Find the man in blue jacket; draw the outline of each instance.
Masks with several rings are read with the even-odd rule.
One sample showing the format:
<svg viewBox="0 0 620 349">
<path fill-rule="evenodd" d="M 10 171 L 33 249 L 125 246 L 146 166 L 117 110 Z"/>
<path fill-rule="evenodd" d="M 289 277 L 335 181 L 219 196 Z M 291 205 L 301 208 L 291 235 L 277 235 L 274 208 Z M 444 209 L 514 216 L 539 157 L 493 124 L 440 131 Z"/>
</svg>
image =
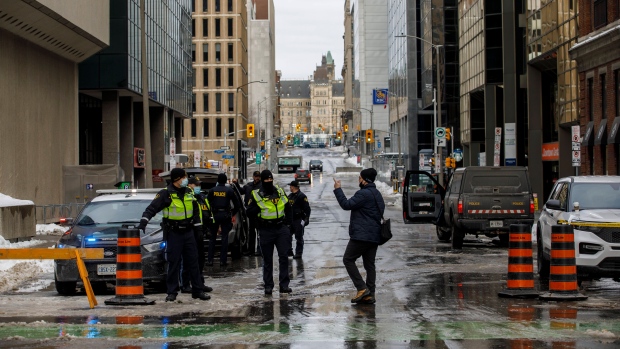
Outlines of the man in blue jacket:
<svg viewBox="0 0 620 349">
<path fill-rule="evenodd" d="M 351 299 L 351 303 L 364 303 L 371 304 L 375 303 L 375 282 L 376 278 L 375 263 L 375 258 L 381 235 L 381 221 L 385 208 L 385 204 L 381 194 L 374 183 L 377 173 L 375 169 L 371 168 L 362 170 L 358 179 L 360 189 L 348 200 L 341 188 L 341 182 L 334 179 L 334 194 L 342 209 L 351 211 L 349 231 L 350 239 L 343 257 L 343 263 L 357 290 L 355 297 Z M 367 276 L 365 283 L 355 263 L 361 255 Z"/>
</svg>

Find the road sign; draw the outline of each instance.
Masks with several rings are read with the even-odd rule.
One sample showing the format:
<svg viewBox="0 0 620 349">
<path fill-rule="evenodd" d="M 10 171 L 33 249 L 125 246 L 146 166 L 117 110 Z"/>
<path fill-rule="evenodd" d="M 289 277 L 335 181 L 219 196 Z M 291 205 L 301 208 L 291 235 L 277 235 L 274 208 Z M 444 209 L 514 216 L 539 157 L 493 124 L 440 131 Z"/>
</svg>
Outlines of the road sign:
<svg viewBox="0 0 620 349">
<path fill-rule="evenodd" d="M 238 167 L 231 167 L 231 169 L 230 167 L 231 171 L 238 171 L 241 169 Z"/>
<path fill-rule="evenodd" d="M 445 138 L 446 131 L 444 127 L 438 127 L 436 128 L 435 129 L 435 137 L 441 139 Z"/>
<path fill-rule="evenodd" d="M 421 170 L 424 166 L 425 158 L 424 154 L 420 154 L 419 157 L 419 167 Z"/>
<path fill-rule="evenodd" d="M 580 126 L 578 125 L 574 125 L 571 127 L 572 135 L 572 150 L 573 154 L 572 159 L 572 166 L 575 167 L 579 167 L 581 164 L 581 153 L 580 130 Z"/>
<path fill-rule="evenodd" d="M 381 148 L 381 143 L 379 140 L 377 143 L 377 147 L 380 148 Z"/>
<path fill-rule="evenodd" d="M 446 139 L 444 138 L 436 138 L 435 141 L 437 147 L 446 147 Z"/>
<path fill-rule="evenodd" d="M 456 148 L 458 149 L 454 149 L 453 153 L 453 157 L 454 157 L 456 162 L 460 162 L 462 159 L 463 158 L 463 154 L 462 149 Z"/>
<path fill-rule="evenodd" d="M 259 156 L 256 156 L 255 161 L 255 163 L 260 165 L 261 163 L 261 158 L 263 157 Z"/>
<path fill-rule="evenodd" d="M 572 161 L 572 165 L 575 167 L 576 167 L 580 166 L 581 160 L 581 151 L 573 151 Z"/>
<path fill-rule="evenodd" d="M 230 146 L 221 146 L 220 149 L 223 150 L 230 150 Z"/>
<path fill-rule="evenodd" d="M 223 157 L 221 158 L 226 159 L 234 159 L 234 155 L 225 154 L 221 156 Z"/>
<path fill-rule="evenodd" d="M 254 149 L 252 148 L 246 147 L 242 147 L 241 150 L 246 152 L 250 151 L 254 151 Z"/>
<path fill-rule="evenodd" d="M 442 157 L 439 153 L 435 155 L 435 173 L 440 173 L 441 171 Z"/>
<path fill-rule="evenodd" d="M 218 149 L 214 150 L 214 153 L 219 154 L 223 154 L 224 152 L 224 150 L 221 150 Z"/>
<path fill-rule="evenodd" d="M 94 189 L 94 185 L 92 184 L 86 184 L 86 190 L 92 190 Z"/>
</svg>

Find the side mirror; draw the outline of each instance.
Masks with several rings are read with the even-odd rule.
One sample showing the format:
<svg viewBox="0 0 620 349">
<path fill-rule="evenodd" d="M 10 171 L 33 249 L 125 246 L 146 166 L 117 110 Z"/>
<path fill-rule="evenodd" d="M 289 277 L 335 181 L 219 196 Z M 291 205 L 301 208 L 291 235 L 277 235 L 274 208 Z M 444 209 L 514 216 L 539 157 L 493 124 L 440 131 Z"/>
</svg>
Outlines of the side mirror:
<svg viewBox="0 0 620 349">
<path fill-rule="evenodd" d="M 64 226 L 69 226 L 73 224 L 74 218 L 60 218 L 59 225 Z"/>
<path fill-rule="evenodd" d="M 563 208 L 562 208 L 559 200 L 548 200 L 545 206 L 546 206 L 546 208 L 554 210 L 563 210 Z"/>
</svg>

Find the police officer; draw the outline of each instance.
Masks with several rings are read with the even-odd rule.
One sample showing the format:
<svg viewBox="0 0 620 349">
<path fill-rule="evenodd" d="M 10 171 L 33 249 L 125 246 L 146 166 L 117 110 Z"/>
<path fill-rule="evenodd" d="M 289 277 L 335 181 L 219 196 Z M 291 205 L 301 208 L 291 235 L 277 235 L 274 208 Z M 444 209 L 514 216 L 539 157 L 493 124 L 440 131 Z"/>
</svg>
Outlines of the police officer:
<svg viewBox="0 0 620 349">
<path fill-rule="evenodd" d="M 260 238 L 259 243 L 263 258 L 263 269 L 264 291 L 266 295 L 272 294 L 274 285 L 273 274 L 273 256 L 274 246 L 277 250 L 279 262 L 279 287 L 280 293 L 291 293 L 292 291 L 289 285 L 290 281 L 288 269 L 288 261 L 287 252 L 291 245 L 291 235 L 288 227 L 291 223 L 292 208 L 284 191 L 273 183 L 273 175 L 268 169 L 261 172 L 261 189 L 254 190 L 248 206 L 247 213 L 249 217 L 256 217 L 258 230 Z"/>
<path fill-rule="evenodd" d="M 203 286 L 198 268 L 198 258 L 193 229 L 202 229 L 202 224 L 200 220 L 200 209 L 192 191 L 187 187 L 188 183 L 186 172 L 180 168 L 174 168 L 171 172 L 171 183 L 159 192 L 143 214 L 138 228 L 144 230 L 150 219 L 163 209 L 163 220 L 162 224 L 166 245 L 165 252 L 168 263 L 167 278 L 167 293 L 166 302 L 176 300 L 179 287 L 179 276 L 182 260 L 186 260 L 192 284 L 192 298 L 204 300 L 209 300 L 210 296 L 203 292 Z"/>
<path fill-rule="evenodd" d="M 239 209 L 239 204 L 231 187 L 226 186 L 227 180 L 226 174 L 220 173 L 217 180 L 217 185 L 209 191 L 207 198 L 211 205 L 214 221 L 210 226 L 210 235 L 207 265 L 213 265 L 214 251 L 217 234 L 218 230 L 221 229 L 221 239 L 220 262 L 220 266 L 227 266 L 227 260 L 228 238 L 229 233 L 232 228 L 232 217 L 236 214 Z M 231 208 L 231 202 L 233 207 Z"/>
<path fill-rule="evenodd" d="M 203 290 L 206 292 L 212 292 L 212 288 L 204 284 L 204 278 L 203 271 L 205 264 L 204 234 L 212 222 L 212 217 L 210 205 L 206 197 L 201 191 L 201 180 L 195 176 L 188 179 L 188 187 L 193 190 L 196 199 L 199 205 L 202 225 L 202 229 L 194 229 L 194 236 L 196 243 L 198 255 L 198 267 L 202 282 L 204 286 Z M 181 293 L 191 293 L 189 270 L 189 267 L 186 259 L 184 259 L 182 275 L 182 284 Z"/>
<path fill-rule="evenodd" d="M 298 259 L 302 258 L 304 242 L 303 238 L 305 225 L 306 227 L 309 223 L 309 219 L 311 211 L 307 196 L 299 189 L 299 181 L 293 181 L 289 184 L 291 193 L 288 195 L 288 199 L 292 207 L 293 214 L 291 228 L 291 235 L 295 237 L 296 243 L 294 258 Z M 291 247 L 288 252 L 288 256 L 293 256 L 292 239 L 291 237 Z"/>
<path fill-rule="evenodd" d="M 242 187 L 240 187 L 237 180 L 235 178 L 233 181 L 237 187 L 244 196 L 244 204 L 247 208 L 250 199 L 252 198 L 252 191 L 256 190 L 261 188 L 261 179 L 259 171 L 254 171 L 253 176 L 253 181 L 246 184 Z M 256 219 L 253 217 L 248 217 L 249 223 L 249 239 L 248 252 L 256 254 L 254 255 L 260 256 L 260 251 L 256 247 L 257 230 L 256 229 Z"/>
</svg>

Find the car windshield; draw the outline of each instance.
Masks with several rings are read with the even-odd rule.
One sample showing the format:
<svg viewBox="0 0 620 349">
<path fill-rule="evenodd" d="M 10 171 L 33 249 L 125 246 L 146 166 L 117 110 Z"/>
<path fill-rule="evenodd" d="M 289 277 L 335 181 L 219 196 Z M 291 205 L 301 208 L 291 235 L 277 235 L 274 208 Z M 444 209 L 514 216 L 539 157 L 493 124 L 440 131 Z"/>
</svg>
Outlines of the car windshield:
<svg viewBox="0 0 620 349">
<path fill-rule="evenodd" d="M 139 223 L 143 213 L 146 208 L 152 202 L 147 200 L 130 200 L 126 201 L 106 201 L 92 202 L 86 205 L 83 210 L 76 219 L 76 224 L 82 226 L 89 225 L 112 224 L 135 223 Z M 162 219 L 162 215 L 160 211 L 156 216 L 152 218 L 149 224 L 160 224 Z"/>
<path fill-rule="evenodd" d="M 321 164 L 321 161 L 317 160 L 314 160 L 310 161 L 310 164 Z"/>
<path fill-rule="evenodd" d="M 572 185 L 571 202 L 579 202 L 580 209 L 620 209 L 620 183 L 576 183 Z"/>
</svg>

